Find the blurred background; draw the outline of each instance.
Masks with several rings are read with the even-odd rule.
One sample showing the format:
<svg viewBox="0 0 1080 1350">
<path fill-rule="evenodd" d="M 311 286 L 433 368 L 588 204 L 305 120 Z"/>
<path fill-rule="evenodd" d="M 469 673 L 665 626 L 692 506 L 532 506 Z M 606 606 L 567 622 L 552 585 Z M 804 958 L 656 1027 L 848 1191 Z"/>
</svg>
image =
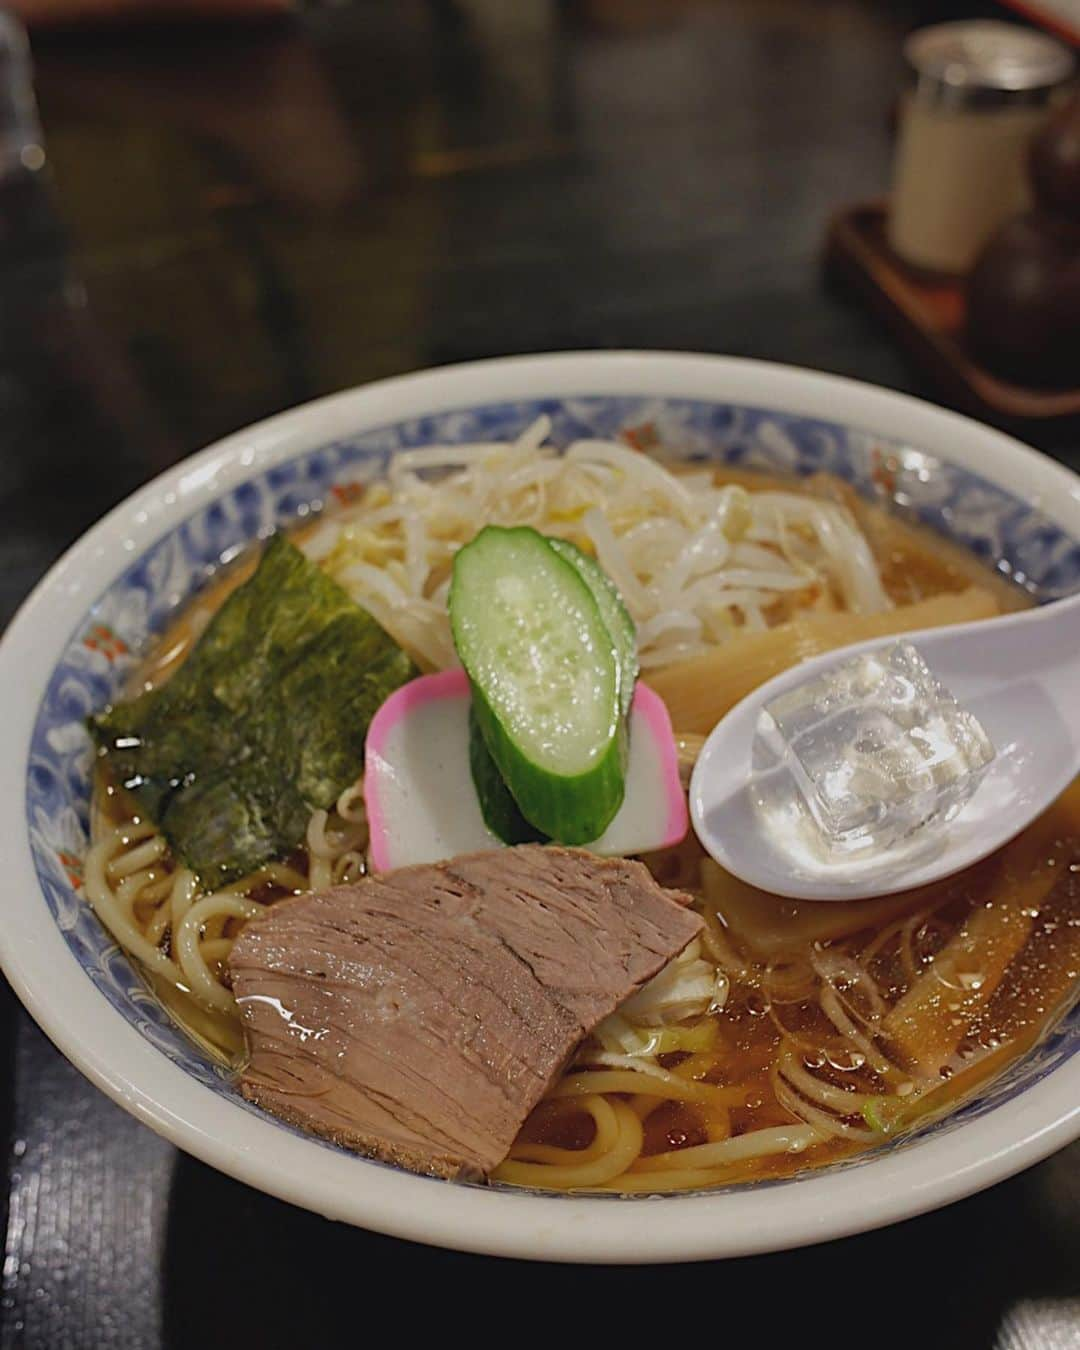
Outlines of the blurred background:
<svg viewBox="0 0 1080 1350">
<path fill-rule="evenodd" d="M 638 346 L 737 354 L 818 367 L 968 408 L 993 395 L 983 414 L 1080 466 L 1080 214 L 1080 188 L 1068 177 L 1033 229 L 1043 289 L 1034 299 L 1000 262 L 980 294 L 1028 327 L 1025 352 L 974 351 L 964 331 L 969 277 L 904 266 L 865 207 L 888 193 L 903 119 L 904 39 L 916 28 L 953 19 L 1003 19 L 1074 45 L 1080 5 L 1061 0 L 1016 9 L 962 0 L 348 0 L 330 4 L 245 0 L 22 0 L 4 29 L 4 171 L 0 181 L 0 624 L 70 541 L 137 485 L 210 440 L 288 406 L 347 386 L 429 365 L 516 352 Z M 0 1345 L 116 1346 L 334 1344 L 369 1333 L 362 1297 L 373 1278 L 458 1300 L 466 1290 L 486 1303 L 491 1276 L 531 1314 L 539 1292 L 581 1331 L 612 1306 L 694 1317 L 695 1334 L 733 1334 L 718 1309 L 733 1299 L 771 1346 L 799 1334 L 805 1311 L 841 1281 L 829 1334 L 872 1335 L 877 1345 L 1080 1347 L 1080 1211 L 1075 1148 L 991 1193 L 898 1229 L 792 1256 L 740 1262 L 687 1285 L 679 1272 L 547 1271 L 452 1256 L 330 1227 L 185 1160 L 107 1102 L 62 1061 L 5 991 L 0 1008 L 6 1243 Z M 407 1326 L 446 1329 L 427 1297 Z M 1054 80 L 1055 107 L 1068 97 L 1067 80 Z"/>
</svg>

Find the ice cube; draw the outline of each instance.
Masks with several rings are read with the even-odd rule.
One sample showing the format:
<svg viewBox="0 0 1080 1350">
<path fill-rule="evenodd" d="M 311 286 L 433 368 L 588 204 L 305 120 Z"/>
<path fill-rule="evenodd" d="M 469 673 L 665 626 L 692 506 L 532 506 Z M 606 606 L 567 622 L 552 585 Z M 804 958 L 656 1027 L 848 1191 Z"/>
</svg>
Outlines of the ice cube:
<svg viewBox="0 0 1080 1350">
<path fill-rule="evenodd" d="M 849 660 L 766 704 L 758 719 L 753 764 L 761 782 L 768 781 L 767 799 L 773 811 L 786 794 L 804 806 L 816 828 L 821 853 L 830 856 L 857 854 L 860 858 L 953 818 L 974 793 L 995 751 L 981 724 L 942 686 L 913 644 L 902 641 Z"/>
</svg>

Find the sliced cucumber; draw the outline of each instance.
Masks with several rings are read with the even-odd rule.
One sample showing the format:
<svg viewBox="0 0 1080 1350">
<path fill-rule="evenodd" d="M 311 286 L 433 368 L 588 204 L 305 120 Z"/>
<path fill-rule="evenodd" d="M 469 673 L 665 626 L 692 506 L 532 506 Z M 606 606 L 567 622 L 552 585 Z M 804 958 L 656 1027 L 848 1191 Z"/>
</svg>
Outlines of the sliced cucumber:
<svg viewBox="0 0 1080 1350">
<path fill-rule="evenodd" d="M 510 845 L 533 842 L 546 842 L 546 837 L 525 819 L 493 760 L 477 721 L 474 708 L 470 704 L 469 721 L 469 757 L 471 773 L 485 825 L 503 842 Z"/>
<path fill-rule="evenodd" d="M 547 536 L 547 544 L 575 568 L 592 593 L 614 643 L 619 670 L 620 686 L 620 707 L 623 715 L 628 717 L 639 671 L 635 627 L 615 587 L 599 564 L 570 541 Z M 485 823 L 506 844 L 544 841 L 546 837 L 525 819 L 495 764 L 479 726 L 474 712 L 470 712 L 470 765 Z"/>
<path fill-rule="evenodd" d="M 458 654 L 473 686 L 475 716 L 490 754 L 526 821 L 549 837 L 572 845 L 599 837 L 623 802 L 627 737 L 620 702 L 620 669 L 614 643 L 592 592 L 579 573 L 533 529 L 488 526 L 456 555 L 449 599 L 452 630 Z"/>
<path fill-rule="evenodd" d="M 616 587 L 597 561 L 568 540 L 548 536 L 548 545 L 575 568 L 592 593 L 615 645 L 620 675 L 620 705 L 623 716 L 628 716 L 639 671 L 636 628 Z"/>
</svg>

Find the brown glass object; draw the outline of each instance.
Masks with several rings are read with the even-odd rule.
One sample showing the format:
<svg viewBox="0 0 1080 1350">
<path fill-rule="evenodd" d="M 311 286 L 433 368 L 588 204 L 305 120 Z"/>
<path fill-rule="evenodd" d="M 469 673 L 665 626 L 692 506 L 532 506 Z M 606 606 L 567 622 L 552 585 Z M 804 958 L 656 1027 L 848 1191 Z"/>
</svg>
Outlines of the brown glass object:
<svg viewBox="0 0 1080 1350">
<path fill-rule="evenodd" d="M 889 248 L 885 232 L 887 203 L 877 200 L 844 208 L 833 217 L 828 230 L 826 260 L 830 273 L 866 301 L 942 393 L 967 412 L 1020 434 L 1040 438 L 1047 434 L 1073 434 L 1080 429 L 1080 377 L 1072 388 L 1051 389 L 1004 377 L 988 368 L 969 346 L 967 335 L 967 298 L 962 281 L 917 276 L 902 265 Z"/>
<path fill-rule="evenodd" d="M 1028 161 L 1036 207 L 1001 226 L 981 252 L 969 279 L 967 329 L 971 348 L 994 372 L 1039 386 L 1066 387 L 1080 385 L 1080 96 L 1076 96 L 1059 112 L 1033 142 Z"/>
</svg>

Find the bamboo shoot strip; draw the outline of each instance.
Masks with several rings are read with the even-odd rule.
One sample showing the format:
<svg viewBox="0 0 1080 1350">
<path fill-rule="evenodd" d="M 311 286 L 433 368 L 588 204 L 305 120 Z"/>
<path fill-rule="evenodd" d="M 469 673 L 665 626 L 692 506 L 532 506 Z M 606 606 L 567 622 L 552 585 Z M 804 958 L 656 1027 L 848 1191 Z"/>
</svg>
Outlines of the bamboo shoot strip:
<svg viewBox="0 0 1080 1350">
<path fill-rule="evenodd" d="M 935 1073 L 952 1058 L 977 1016 L 986 1007 L 1010 965 L 1026 945 L 1040 911 L 1061 876 L 1068 856 L 1068 797 L 1077 790 L 1076 785 L 1001 855 L 1000 868 L 987 903 L 974 911 L 882 1021 L 882 1035 L 904 1061 L 924 1072 Z"/>
<path fill-rule="evenodd" d="M 740 942 L 758 959 L 769 964 L 803 957 L 809 945 L 849 937 L 862 931 L 881 928 L 901 916 L 935 902 L 952 889 L 960 889 L 955 882 L 947 882 L 909 892 L 839 904 L 832 902 L 794 901 L 767 893 L 722 870 L 712 859 L 702 860 L 703 912 L 715 914 L 722 925 L 738 934 Z"/>
<path fill-rule="evenodd" d="M 737 659 L 724 643 L 699 657 L 649 672 L 649 684 L 668 706 L 676 733 L 708 734 L 724 714 L 751 691 L 769 679 L 805 659 L 855 642 L 933 627 L 991 617 L 998 613 L 998 605 L 990 591 L 974 587 L 957 594 L 948 594 L 874 614 L 854 615 L 841 613 L 809 615 L 757 634 L 738 630 Z"/>
</svg>

